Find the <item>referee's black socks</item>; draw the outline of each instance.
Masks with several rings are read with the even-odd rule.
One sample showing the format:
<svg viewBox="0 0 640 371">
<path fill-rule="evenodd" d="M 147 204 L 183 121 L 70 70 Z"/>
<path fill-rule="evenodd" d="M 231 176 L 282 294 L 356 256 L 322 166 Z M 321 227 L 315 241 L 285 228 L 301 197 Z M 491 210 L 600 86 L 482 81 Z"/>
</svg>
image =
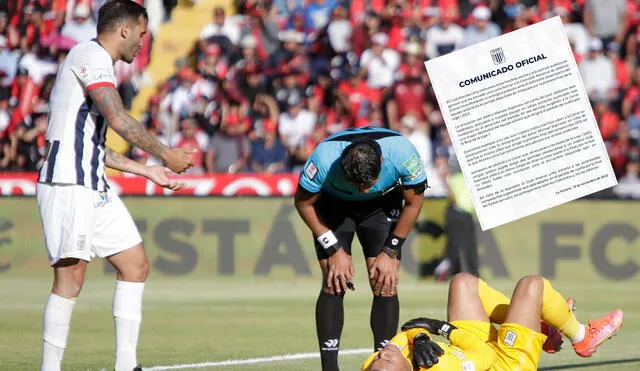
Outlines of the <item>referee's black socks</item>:
<svg viewBox="0 0 640 371">
<path fill-rule="evenodd" d="M 322 290 L 317 300 L 315 316 L 316 320 L 316 327 L 320 351 L 322 367 L 322 371 L 338 371 L 338 355 L 339 343 L 344 322 L 344 315 L 343 296 L 338 296 L 329 294 Z"/>
<path fill-rule="evenodd" d="M 370 323 L 374 338 L 374 348 L 376 351 L 382 349 L 386 344 L 397 332 L 399 317 L 399 303 L 398 296 L 396 295 L 389 297 L 375 296 L 374 294 L 371 310 Z"/>
</svg>

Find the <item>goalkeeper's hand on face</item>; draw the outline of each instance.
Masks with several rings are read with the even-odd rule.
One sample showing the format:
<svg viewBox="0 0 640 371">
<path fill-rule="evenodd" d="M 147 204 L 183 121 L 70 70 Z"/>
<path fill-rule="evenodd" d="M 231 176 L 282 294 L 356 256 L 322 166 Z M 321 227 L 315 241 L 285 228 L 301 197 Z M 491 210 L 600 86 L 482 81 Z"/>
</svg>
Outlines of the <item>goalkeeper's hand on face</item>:
<svg viewBox="0 0 640 371">
<path fill-rule="evenodd" d="M 439 362 L 439 356 L 444 354 L 444 350 L 425 333 L 420 333 L 413 338 L 413 363 L 416 368 L 430 368 Z"/>
<path fill-rule="evenodd" d="M 420 328 L 425 330 L 432 334 L 437 334 L 442 336 L 448 339 L 451 333 L 456 327 L 448 322 L 435 319 L 428 318 L 422 317 L 418 317 L 410 320 L 403 324 L 401 328 L 403 332 L 410 329 Z"/>
</svg>

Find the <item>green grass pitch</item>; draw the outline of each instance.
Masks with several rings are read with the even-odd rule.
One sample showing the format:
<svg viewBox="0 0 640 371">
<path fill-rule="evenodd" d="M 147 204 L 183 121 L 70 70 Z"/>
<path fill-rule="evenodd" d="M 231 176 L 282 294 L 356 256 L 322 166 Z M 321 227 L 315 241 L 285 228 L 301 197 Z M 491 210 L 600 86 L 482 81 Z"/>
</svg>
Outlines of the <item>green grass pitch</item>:
<svg viewBox="0 0 640 371">
<path fill-rule="evenodd" d="M 317 351 L 313 313 L 319 285 L 317 279 L 225 278 L 205 279 L 152 277 L 146 288 L 144 314 L 139 346 L 139 359 L 144 368 L 266 357 Z M 592 358 L 582 359 L 576 356 L 568 342 L 560 353 L 555 355 L 542 354 L 541 370 L 640 370 L 640 352 L 637 341 L 640 337 L 640 301 L 637 281 L 611 282 L 573 282 L 564 280 L 553 283 L 563 294 L 576 296 L 579 319 L 586 320 L 618 307 L 625 310 L 625 321 L 619 335 L 603 345 Z M 49 278 L 23 278 L 3 277 L 0 281 L 0 370 L 22 371 L 39 369 L 42 311 L 50 286 Z M 102 277 L 88 280 L 78 301 L 74 314 L 63 370 L 113 370 L 114 342 L 111 300 L 113 281 Z M 446 285 L 403 276 L 400 283 L 401 321 L 418 315 L 445 317 Z M 369 325 L 369 307 L 371 298 L 362 270 L 357 272 L 356 290 L 345 298 L 345 324 L 341 349 L 352 349 L 372 347 Z M 319 370 L 319 358 L 260 363 L 258 364 L 188 368 L 184 370 L 279 370 L 284 371 Z M 366 354 L 340 356 L 342 370 L 358 370 Z M 510 292 L 513 281 L 493 281 L 494 286 L 506 293 Z"/>
</svg>

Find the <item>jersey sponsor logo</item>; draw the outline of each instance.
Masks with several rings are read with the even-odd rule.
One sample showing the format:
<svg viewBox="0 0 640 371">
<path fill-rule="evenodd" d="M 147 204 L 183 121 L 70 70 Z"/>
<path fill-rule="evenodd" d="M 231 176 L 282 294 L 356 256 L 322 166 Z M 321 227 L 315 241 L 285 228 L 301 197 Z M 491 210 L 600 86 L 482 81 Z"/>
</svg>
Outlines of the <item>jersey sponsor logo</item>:
<svg viewBox="0 0 640 371">
<path fill-rule="evenodd" d="M 337 339 L 329 339 L 323 343 L 324 345 L 325 346 L 321 349 L 324 351 L 336 351 L 338 350 L 339 340 Z"/>
<path fill-rule="evenodd" d="M 92 80 L 95 81 L 101 81 L 106 80 L 111 82 L 115 80 L 114 79 L 113 71 L 107 68 L 98 68 L 93 72 L 92 76 Z"/>
<path fill-rule="evenodd" d="M 422 161 L 420 159 L 416 154 L 412 154 L 410 158 L 403 162 L 403 166 L 407 169 L 410 175 L 410 178 L 413 179 L 417 177 L 421 172 L 423 167 Z"/>
<path fill-rule="evenodd" d="M 515 343 L 517 338 L 517 334 L 510 330 L 508 330 L 505 335 L 504 339 L 504 343 L 509 346 L 513 347 Z"/>
<path fill-rule="evenodd" d="M 97 199 L 94 203 L 94 208 L 101 208 L 105 206 L 110 203 L 111 203 L 111 198 L 108 194 L 107 192 L 99 192 Z"/>
<path fill-rule="evenodd" d="M 316 166 L 313 162 L 310 162 L 310 163 L 305 170 L 305 174 L 309 177 L 309 179 L 313 180 L 316 175 L 318 171 L 317 167 Z"/>
</svg>

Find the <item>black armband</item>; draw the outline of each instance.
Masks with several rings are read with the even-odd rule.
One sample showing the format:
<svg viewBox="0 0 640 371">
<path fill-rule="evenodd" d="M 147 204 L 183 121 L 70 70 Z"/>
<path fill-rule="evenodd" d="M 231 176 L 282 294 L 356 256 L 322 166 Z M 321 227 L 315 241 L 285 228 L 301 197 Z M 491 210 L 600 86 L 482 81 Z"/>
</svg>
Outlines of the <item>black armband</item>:
<svg viewBox="0 0 640 371">
<path fill-rule="evenodd" d="M 427 180 L 424 181 L 416 184 L 407 185 L 403 185 L 404 190 L 405 189 L 412 189 L 418 194 L 423 194 L 427 188 L 429 188 Z"/>
</svg>

